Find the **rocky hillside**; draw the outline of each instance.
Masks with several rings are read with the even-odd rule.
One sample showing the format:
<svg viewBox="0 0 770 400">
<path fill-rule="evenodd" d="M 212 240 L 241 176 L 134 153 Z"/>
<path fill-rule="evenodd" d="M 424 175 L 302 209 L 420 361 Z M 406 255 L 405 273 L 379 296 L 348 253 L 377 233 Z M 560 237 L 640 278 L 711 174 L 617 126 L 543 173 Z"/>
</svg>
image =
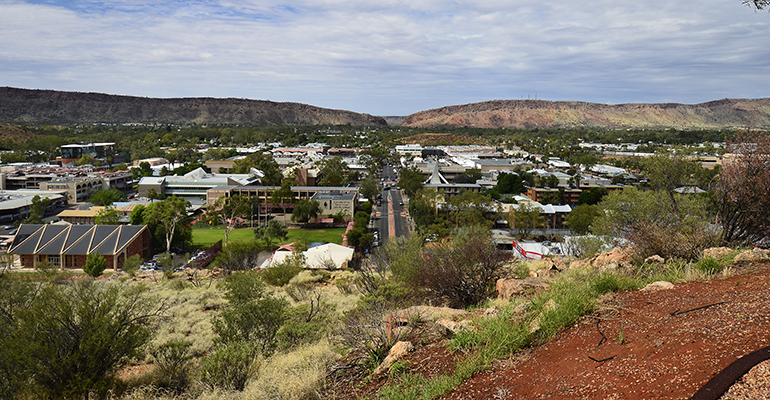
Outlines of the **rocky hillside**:
<svg viewBox="0 0 770 400">
<path fill-rule="evenodd" d="M 229 98 L 224 99 L 210 98 L 182 98 L 160 99 L 89 93 L 34 90 L 0 87 L 0 122 L 19 124 L 28 123 L 63 124 L 96 123 L 170 123 L 284 125 L 346 124 L 357 125 L 386 125 L 386 121 L 379 117 L 347 111 L 326 109 L 303 104 Z"/>
<path fill-rule="evenodd" d="M 401 125 L 413 127 L 466 126 L 489 128 L 510 127 L 514 128 L 557 127 L 614 128 L 677 128 L 682 129 L 705 128 L 732 128 L 737 127 L 770 128 L 770 98 L 762 99 L 727 99 L 692 105 L 671 103 L 667 104 L 629 104 L 609 105 L 593 103 L 565 101 L 519 100 L 498 100 L 464 105 L 450 106 L 416 113 L 406 117 Z"/>
</svg>

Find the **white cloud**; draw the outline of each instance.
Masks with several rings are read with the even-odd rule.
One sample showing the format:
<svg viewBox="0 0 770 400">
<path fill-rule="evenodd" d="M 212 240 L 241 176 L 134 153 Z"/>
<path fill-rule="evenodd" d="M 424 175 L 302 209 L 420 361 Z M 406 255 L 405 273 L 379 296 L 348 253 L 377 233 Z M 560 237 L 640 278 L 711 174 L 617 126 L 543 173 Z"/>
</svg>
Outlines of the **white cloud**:
<svg viewBox="0 0 770 400">
<path fill-rule="evenodd" d="M 424 109 L 491 99 L 518 98 L 536 93 L 541 99 L 607 102 L 705 101 L 725 97 L 765 97 L 770 78 L 766 72 L 770 59 L 764 45 L 770 25 L 770 16 L 743 7 L 739 0 L 709 0 L 697 4 L 657 0 L 634 2 L 576 0 L 553 4 L 531 1 L 452 2 L 432 0 L 414 1 L 298 0 L 291 4 L 269 1 L 116 1 L 31 2 L 0 0 L 0 70 L 5 71 L 0 85 L 114 93 L 156 97 L 199 96 L 265 98 L 380 114 L 406 114 Z"/>
</svg>

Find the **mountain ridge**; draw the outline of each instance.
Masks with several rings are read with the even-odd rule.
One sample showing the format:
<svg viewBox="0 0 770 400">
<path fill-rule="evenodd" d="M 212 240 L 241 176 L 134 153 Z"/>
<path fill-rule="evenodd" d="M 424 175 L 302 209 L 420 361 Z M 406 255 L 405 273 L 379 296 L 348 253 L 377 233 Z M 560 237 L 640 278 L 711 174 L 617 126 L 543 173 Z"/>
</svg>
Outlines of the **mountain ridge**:
<svg viewBox="0 0 770 400">
<path fill-rule="evenodd" d="M 550 128 L 571 127 L 598 128 L 676 128 L 685 129 L 708 128 L 736 128 L 740 127 L 761 128 L 770 127 L 770 97 L 760 99 L 724 99 L 691 105 L 678 103 L 628 103 L 613 105 L 575 101 L 517 100 L 494 100 L 470 104 L 449 106 L 419 112 L 407 116 L 402 123 L 403 126 L 424 128 L 433 127 L 452 127 L 469 126 L 483 128 L 525 128 L 546 127 Z"/>
<path fill-rule="evenodd" d="M 377 116 L 344 110 L 328 109 L 295 102 L 278 102 L 237 98 L 191 97 L 185 98 L 155 98 L 94 93 L 0 87 L 0 122 L 14 124 L 73 124 L 96 123 L 202 124 L 301 125 L 397 125 L 418 128 L 455 127 L 499 128 L 595 128 L 599 129 L 646 128 L 706 129 L 737 128 L 770 128 L 770 98 L 750 99 L 724 99 L 695 104 L 669 103 L 628 103 L 612 105 L 579 101 L 519 100 L 496 100 L 449 106 L 417 112 L 407 116 Z"/>
<path fill-rule="evenodd" d="M 283 125 L 317 125 L 321 124 L 344 125 L 387 125 L 385 118 L 343 110 L 332 110 L 300 103 L 278 102 L 232 98 L 154 98 L 93 93 L 0 87 L 0 122 L 19 123 L 75 124 L 82 123 L 169 123 Z"/>
</svg>

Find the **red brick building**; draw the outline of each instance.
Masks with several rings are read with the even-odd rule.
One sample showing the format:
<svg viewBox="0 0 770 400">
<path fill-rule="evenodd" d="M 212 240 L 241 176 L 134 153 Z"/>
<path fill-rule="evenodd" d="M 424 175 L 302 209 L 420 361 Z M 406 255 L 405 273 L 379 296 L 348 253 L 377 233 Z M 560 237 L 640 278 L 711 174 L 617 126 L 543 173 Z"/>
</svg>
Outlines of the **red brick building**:
<svg viewBox="0 0 770 400">
<path fill-rule="evenodd" d="M 22 267 L 32 268 L 41 263 L 47 262 L 51 265 L 61 269 L 69 268 L 76 269 L 82 269 L 89 254 L 96 252 L 105 258 L 107 268 L 120 269 L 128 257 L 138 254 L 145 260 L 152 256 L 151 237 L 148 227 L 141 225 L 68 225 L 23 224 L 19 227 L 16 237 L 9 250 L 10 255 L 20 255 Z"/>
</svg>

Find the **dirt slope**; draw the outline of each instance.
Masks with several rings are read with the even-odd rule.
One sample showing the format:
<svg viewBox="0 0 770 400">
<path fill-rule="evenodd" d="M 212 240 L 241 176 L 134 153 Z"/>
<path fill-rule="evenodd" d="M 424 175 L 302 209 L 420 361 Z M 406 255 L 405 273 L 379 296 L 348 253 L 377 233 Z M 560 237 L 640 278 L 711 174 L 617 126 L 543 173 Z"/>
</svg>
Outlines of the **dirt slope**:
<svg viewBox="0 0 770 400">
<path fill-rule="evenodd" d="M 770 264 L 753 264 L 735 268 L 732 277 L 708 281 L 678 283 L 670 290 L 618 292 L 604 298 L 597 312 L 584 318 L 549 342 L 496 362 L 487 370 L 479 373 L 450 392 L 444 399 L 688 399 L 712 377 L 737 359 L 770 344 Z M 428 377 L 451 373 L 462 354 L 448 351 L 446 340 L 432 341 L 415 341 L 415 351 L 408 356 L 409 371 Z M 755 399 L 770 398 L 770 363 L 764 363 L 747 375 L 752 377 L 736 384 L 727 398 Z M 376 391 L 391 379 L 385 376 L 368 381 L 341 385 L 327 394 L 335 399 L 376 398 Z"/>
</svg>

